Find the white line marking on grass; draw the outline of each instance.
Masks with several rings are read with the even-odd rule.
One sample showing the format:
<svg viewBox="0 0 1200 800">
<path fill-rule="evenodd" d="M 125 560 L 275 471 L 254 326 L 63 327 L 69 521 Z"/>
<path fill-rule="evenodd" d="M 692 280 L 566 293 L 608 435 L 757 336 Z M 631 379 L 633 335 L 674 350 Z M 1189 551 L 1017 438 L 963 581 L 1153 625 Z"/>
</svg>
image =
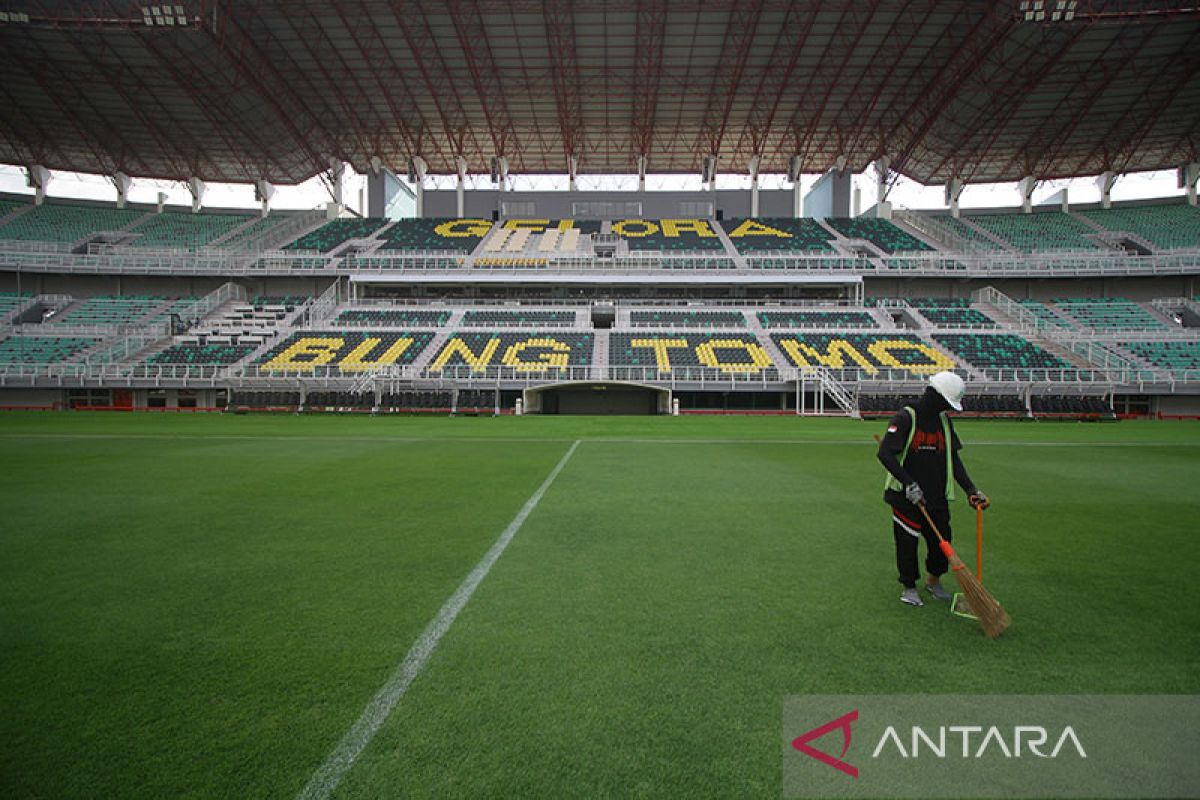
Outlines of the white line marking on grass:
<svg viewBox="0 0 1200 800">
<path fill-rule="evenodd" d="M 504 530 L 493 545 L 435 616 L 382 687 L 369 702 L 360 716 L 315 772 L 297 797 L 304 800 L 329 797 L 388 718 L 413 681 L 421 672 L 440 641 L 480 584 L 578 448 L 580 441 L 576 439 L 548 476 Z"/>
</svg>

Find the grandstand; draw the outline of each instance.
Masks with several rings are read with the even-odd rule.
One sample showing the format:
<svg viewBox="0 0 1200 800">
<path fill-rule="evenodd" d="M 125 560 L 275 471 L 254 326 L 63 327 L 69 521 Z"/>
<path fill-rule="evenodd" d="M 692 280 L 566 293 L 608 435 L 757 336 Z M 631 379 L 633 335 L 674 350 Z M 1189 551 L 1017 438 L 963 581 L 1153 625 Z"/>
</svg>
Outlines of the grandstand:
<svg viewBox="0 0 1200 800">
<path fill-rule="evenodd" d="M 1193 583 L 1147 579 L 1161 560 L 1196 562 L 1196 423 L 1200 416 L 1200 12 L 1195 3 L 1050 0 L 903 2 L 314 2 L 2 3 L 0 182 L 0 486 L 5 487 L 0 593 L 1 798 L 707 797 L 1048 795 L 1170 795 L 1174 751 L 1188 746 L 1189 694 L 1200 683 Z M 966 379 L 960 431 L 970 472 L 993 497 L 985 568 L 978 519 L 954 508 L 954 545 L 1013 614 L 1012 632 L 990 643 L 971 621 L 895 603 L 886 507 L 870 436 L 946 369 Z M 1088 760 L 1008 758 L 1005 742 L 962 770 L 926 761 L 912 786 L 866 762 L 863 721 L 844 765 L 864 768 L 861 781 L 809 758 L 810 775 L 849 780 L 827 788 L 788 780 L 789 740 L 830 720 L 818 706 L 793 733 L 798 705 L 900 692 L 979 692 L 981 719 L 1041 695 L 1090 712 L 1144 691 L 1145 729 L 1125 714 L 1110 748 L 1078 720 Z M 1062 727 L 1051 701 L 1035 725 Z"/>
</svg>

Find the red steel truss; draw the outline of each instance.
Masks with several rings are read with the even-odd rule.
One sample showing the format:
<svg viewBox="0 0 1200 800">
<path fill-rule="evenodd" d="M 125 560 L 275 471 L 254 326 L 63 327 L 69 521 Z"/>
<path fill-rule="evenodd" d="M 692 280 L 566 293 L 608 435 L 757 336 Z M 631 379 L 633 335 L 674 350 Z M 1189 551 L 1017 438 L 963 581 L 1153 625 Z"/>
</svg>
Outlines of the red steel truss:
<svg viewBox="0 0 1200 800">
<path fill-rule="evenodd" d="M 717 155 L 720 171 L 742 173 L 755 156 L 761 172 L 783 172 L 794 155 L 808 172 L 843 164 L 856 172 L 885 157 L 894 172 L 925 182 L 1037 179 L 1177 166 L 1200 159 L 1200 18 L 1197 4 L 1146 0 L 1043 0 L 1040 16 L 1018 0 L 825 0 L 597 0 L 186 0 L 159 5 L 149 0 L 17 0 L 5 6 L 18 20 L 0 21 L 0 162 L 161 178 L 296 183 L 343 159 L 362 172 L 379 162 L 402 173 L 411 157 L 421 156 L 434 174 L 454 174 L 460 156 L 472 172 L 486 172 L 494 155 L 506 156 L 513 173 L 563 173 L 573 155 L 584 173 L 630 173 L 644 155 L 649 172 L 696 172 L 704 155 Z"/>
</svg>

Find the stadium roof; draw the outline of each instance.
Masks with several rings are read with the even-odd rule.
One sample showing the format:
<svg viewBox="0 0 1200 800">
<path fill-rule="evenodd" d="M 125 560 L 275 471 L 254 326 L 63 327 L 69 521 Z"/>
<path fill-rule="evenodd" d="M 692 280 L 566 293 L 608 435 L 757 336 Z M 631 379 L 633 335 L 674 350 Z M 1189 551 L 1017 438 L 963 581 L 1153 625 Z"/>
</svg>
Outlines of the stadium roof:
<svg viewBox="0 0 1200 800">
<path fill-rule="evenodd" d="M 469 172 L 488 172 L 493 155 L 505 155 L 513 173 L 564 173 L 573 153 L 581 173 L 631 173 L 644 152 L 648 173 L 697 173 L 706 154 L 717 153 L 719 172 L 743 172 L 755 153 L 762 172 L 785 172 L 791 155 L 800 155 L 803 172 L 820 172 L 840 163 L 857 172 L 884 155 L 896 171 L 928 184 L 956 177 L 971 182 L 1063 177 L 1172 167 L 1200 157 L 1200 3 L 1021 0 L 779 2 L 771 0 L 421 1 L 193 0 L 164 4 L 113 2 L 15 2 L 0 14 L 0 161 L 79 171 L 240 182 L 262 178 L 284 185 L 305 180 L 339 157 L 365 173 L 375 158 L 402 173 L 413 153 L 424 157 L 431 173 L 454 173 L 456 153 L 465 156 Z"/>
</svg>

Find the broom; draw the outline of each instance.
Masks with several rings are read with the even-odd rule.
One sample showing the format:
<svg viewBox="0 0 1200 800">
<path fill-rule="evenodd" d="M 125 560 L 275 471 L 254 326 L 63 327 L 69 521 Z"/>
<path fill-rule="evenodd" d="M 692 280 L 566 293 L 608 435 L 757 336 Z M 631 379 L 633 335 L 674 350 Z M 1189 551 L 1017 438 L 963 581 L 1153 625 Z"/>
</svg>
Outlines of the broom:
<svg viewBox="0 0 1200 800">
<path fill-rule="evenodd" d="M 924 504 L 920 502 L 918 506 L 939 542 L 939 546 L 948 559 L 955 578 L 967 599 L 972 613 L 978 620 L 986 635 L 990 638 L 998 637 L 1011 623 L 1011 619 L 996 600 L 983 586 L 977 577 L 968 570 L 962 560 L 958 557 L 950 543 L 946 541 L 932 520 Z"/>
<path fill-rule="evenodd" d="M 975 574 L 977 579 L 982 583 L 982 548 L 983 544 L 982 533 L 982 523 L 983 511 L 981 507 L 976 507 L 976 563 Z M 955 594 L 951 606 L 951 614 L 965 618 L 974 620 L 978 619 L 972 612 L 964 595 L 960 592 Z"/>
<path fill-rule="evenodd" d="M 946 541 L 932 520 L 924 504 L 920 502 L 918 506 L 939 542 L 940 548 L 946 556 L 956 579 L 969 605 L 970 613 L 978 620 L 986 635 L 990 638 L 998 637 L 1011 623 L 1011 619 L 996 600 L 983 586 L 978 577 L 970 572 L 963 561 L 958 557 L 950 543 Z M 875 441 L 880 442 L 880 437 L 876 434 Z"/>
</svg>

